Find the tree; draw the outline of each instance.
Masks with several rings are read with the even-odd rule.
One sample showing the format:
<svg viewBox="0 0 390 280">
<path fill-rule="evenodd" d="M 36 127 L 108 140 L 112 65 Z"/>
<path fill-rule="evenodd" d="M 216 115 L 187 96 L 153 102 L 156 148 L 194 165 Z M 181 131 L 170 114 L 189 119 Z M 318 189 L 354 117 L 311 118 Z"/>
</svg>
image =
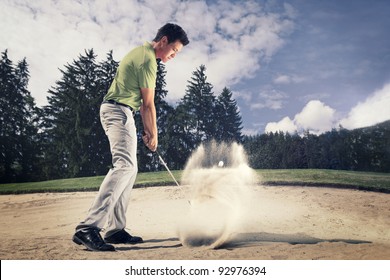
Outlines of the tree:
<svg viewBox="0 0 390 280">
<path fill-rule="evenodd" d="M 18 107 L 18 111 L 24 115 L 20 117 L 20 139 L 19 137 L 20 145 L 20 164 L 23 172 L 20 181 L 26 181 L 30 180 L 34 181 L 40 179 L 40 165 L 42 160 L 40 138 L 38 132 L 38 124 L 40 121 L 40 110 L 36 107 L 34 99 L 28 89 L 29 76 L 28 65 L 25 58 L 17 64 L 15 71 L 16 82 L 18 81 L 17 89 L 22 97 L 21 102 Z"/>
<path fill-rule="evenodd" d="M 9 60 L 7 51 L 3 51 L 0 63 L 0 144 L 1 148 L 0 163 L 0 177 L 2 182 L 17 182 L 37 179 L 37 165 L 39 161 L 38 134 L 36 124 L 38 115 L 34 100 L 27 88 L 29 79 L 28 65 L 25 58 L 14 67 L 11 60 Z"/>
<path fill-rule="evenodd" d="M 215 138 L 217 141 L 232 142 L 242 142 L 242 136 L 241 132 L 242 128 L 242 123 L 241 116 L 238 109 L 236 101 L 232 97 L 232 93 L 229 89 L 225 87 L 222 92 L 219 96 L 217 100 L 215 111 L 216 117 L 215 119 L 216 123 L 216 129 Z"/>
<path fill-rule="evenodd" d="M 45 109 L 46 117 L 46 138 L 50 146 L 47 156 L 52 165 L 47 168 L 52 170 L 48 172 L 51 176 L 62 177 L 72 177 L 98 175 L 107 170 L 108 165 L 107 156 L 108 146 L 99 121 L 99 109 L 103 96 L 106 92 L 112 73 L 112 69 L 115 64 L 110 53 L 107 62 L 102 64 L 108 67 L 105 68 L 95 63 L 96 57 L 92 49 L 87 51 L 71 64 L 67 64 L 64 70 L 60 70 L 62 74 L 62 79 L 56 82 L 56 86 L 49 90 L 48 105 Z"/>
<path fill-rule="evenodd" d="M 188 141 L 185 141 L 189 153 L 198 145 L 202 142 L 211 140 L 216 137 L 216 128 L 215 115 L 216 99 L 212 91 L 212 85 L 207 80 L 207 76 L 205 75 L 206 67 L 202 65 L 194 71 L 185 93 L 178 106 L 178 115 L 181 127 L 177 130 L 184 132 L 183 138 Z M 191 138 L 187 137 L 191 134 Z"/>
<path fill-rule="evenodd" d="M 1 152 L 0 171 L 2 182 L 9 182 L 16 179 L 16 173 L 12 166 L 15 160 L 18 156 L 18 149 L 16 143 L 17 133 L 13 126 L 15 115 L 17 114 L 14 101 L 18 99 L 16 95 L 16 91 L 14 82 L 15 78 L 12 61 L 8 59 L 7 50 L 2 55 L 0 63 L 0 89 L 1 93 L 0 98 L 0 138 Z"/>
</svg>

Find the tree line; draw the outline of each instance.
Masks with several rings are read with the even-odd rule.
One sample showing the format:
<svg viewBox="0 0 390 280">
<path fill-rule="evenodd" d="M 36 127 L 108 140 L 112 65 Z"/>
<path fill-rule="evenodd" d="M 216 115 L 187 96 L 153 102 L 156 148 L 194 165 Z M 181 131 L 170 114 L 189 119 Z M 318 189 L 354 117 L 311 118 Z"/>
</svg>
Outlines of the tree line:
<svg viewBox="0 0 390 280">
<path fill-rule="evenodd" d="M 390 121 L 385 122 L 369 127 L 351 130 L 340 127 L 319 135 L 314 135 L 307 132 L 302 135 L 285 133 L 281 132 L 271 133 L 254 136 L 245 136 L 243 141 L 245 149 L 249 156 L 249 162 L 252 168 L 259 169 L 302 169 L 306 168 L 317 169 L 330 169 L 360 171 L 383 172 L 390 172 Z"/>
<path fill-rule="evenodd" d="M 113 58 L 112 52 L 108 52 L 103 61 L 97 61 L 97 56 L 91 48 L 60 69 L 61 77 L 48 91 L 48 105 L 38 108 L 28 89 L 30 75 L 26 58 L 15 64 L 9 59 L 7 50 L 1 53 L 0 70 L 0 182 L 18 182 L 102 175 L 106 174 L 111 165 L 111 157 L 108 141 L 100 124 L 99 113 L 100 104 L 114 77 L 118 63 Z M 242 136 L 242 119 L 231 89 L 225 87 L 219 94 L 215 94 L 212 85 L 207 81 L 206 68 L 203 64 L 195 69 L 188 81 L 184 96 L 174 106 L 164 101 L 167 94 L 165 78 L 166 73 L 164 65 L 159 63 L 157 76 L 155 101 L 157 110 L 159 135 L 159 151 L 172 169 L 182 169 L 191 153 L 198 145 L 211 140 L 242 143 L 249 156 L 250 165 L 254 168 L 325 168 L 390 172 L 389 152 L 389 124 L 358 130 L 337 129 L 318 136 L 307 133 L 303 136 L 295 134 L 273 133 L 250 136 Z M 141 144 L 137 148 L 140 172 L 154 171 L 162 169 L 157 157 Z M 137 112 L 135 116 L 140 144 L 142 131 L 140 116 Z"/>
</svg>

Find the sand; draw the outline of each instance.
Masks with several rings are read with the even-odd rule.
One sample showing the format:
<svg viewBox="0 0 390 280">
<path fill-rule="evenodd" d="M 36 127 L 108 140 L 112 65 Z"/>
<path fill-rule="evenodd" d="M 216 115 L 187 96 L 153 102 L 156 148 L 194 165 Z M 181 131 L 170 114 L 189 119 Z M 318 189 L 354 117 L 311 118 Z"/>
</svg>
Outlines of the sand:
<svg viewBox="0 0 390 280">
<path fill-rule="evenodd" d="M 309 260 L 313 259 L 336 260 L 390 260 L 390 194 L 345 189 L 281 186 L 254 186 L 244 212 L 235 228 L 235 232 L 217 250 L 203 246 L 191 247 L 182 245 L 178 235 L 178 230 L 191 207 L 185 196 L 189 189 L 184 186 L 184 191 L 175 186 L 171 187 L 154 187 L 134 189 L 127 214 L 129 232 L 144 237 L 145 243 L 137 245 L 116 245 L 117 252 L 91 252 L 73 243 L 71 239 L 76 225 L 84 217 L 96 194 L 96 192 L 27 194 L 21 195 L 0 195 L 0 233 L 2 238 L 0 248 L 0 259 L 5 260 L 76 260 L 87 259 L 98 260 L 102 259 L 139 260 L 271 260 Z"/>
</svg>

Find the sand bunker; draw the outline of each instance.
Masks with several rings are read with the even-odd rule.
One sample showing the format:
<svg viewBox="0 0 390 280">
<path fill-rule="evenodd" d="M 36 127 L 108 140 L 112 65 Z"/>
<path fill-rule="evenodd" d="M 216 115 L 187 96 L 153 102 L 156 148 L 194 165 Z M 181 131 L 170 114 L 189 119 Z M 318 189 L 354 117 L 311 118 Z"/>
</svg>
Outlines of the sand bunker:
<svg viewBox="0 0 390 280">
<path fill-rule="evenodd" d="M 128 230 L 133 234 L 142 236 L 145 242 L 137 245 L 116 245 L 117 252 L 90 252 L 72 242 L 75 226 L 85 215 L 97 192 L 65 193 L 48 193 L 0 196 L 0 235 L 2 239 L 0 246 L 0 259 L 5 260 L 10 259 L 77 260 L 81 259 L 164 260 L 205 260 L 250 259 L 263 260 L 308 259 L 337 260 L 364 259 L 369 260 L 390 259 L 390 194 L 353 190 L 291 186 L 253 186 L 253 172 L 246 164 L 245 155 L 239 145 L 214 145 L 200 147 L 189 161 L 183 175 L 184 183 L 182 187 L 172 186 L 137 188 L 133 190 L 127 214 Z M 218 167 L 220 161 L 224 162 L 222 167 Z M 215 251 L 208 248 L 220 248 Z M 186 200 L 191 199 L 191 206 Z"/>
<path fill-rule="evenodd" d="M 238 229 L 245 215 L 245 206 L 249 200 L 252 187 L 256 181 L 256 176 L 254 171 L 248 166 L 246 156 L 243 147 L 235 143 L 231 144 L 212 142 L 206 145 L 201 145 L 192 155 L 187 163 L 182 179 L 183 184 L 189 187 L 191 191 L 189 211 L 179 225 L 178 230 L 178 234 L 183 245 L 190 246 L 205 246 L 211 248 L 217 248 L 223 245 Z"/>
<path fill-rule="evenodd" d="M 97 192 L 65 193 L 50 193 L 0 196 L 0 235 L 2 239 L 0 246 L 0 259 L 5 260 L 9 259 L 78 260 L 83 259 L 160 260 L 226 260 L 230 259 L 255 260 L 307 260 L 316 259 L 327 260 L 390 259 L 390 194 L 330 188 L 313 188 L 294 186 L 256 186 L 246 207 L 251 210 L 242 218 L 242 223 L 237 234 L 233 234 L 218 250 L 209 250 L 207 246 L 183 246 L 177 235 L 177 227 L 191 209 L 182 191 L 176 186 L 165 187 L 134 188 L 127 214 L 129 231 L 144 238 L 145 243 L 136 245 L 117 245 L 117 252 L 91 252 L 73 243 L 71 239 L 78 221 L 84 217 L 88 208 L 95 198 Z M 190 187 L 184 186 L 186 193 L 190 191 Z M 188 238 L 196 243 L 201 243 L 194 238 Z"/>
</svg>

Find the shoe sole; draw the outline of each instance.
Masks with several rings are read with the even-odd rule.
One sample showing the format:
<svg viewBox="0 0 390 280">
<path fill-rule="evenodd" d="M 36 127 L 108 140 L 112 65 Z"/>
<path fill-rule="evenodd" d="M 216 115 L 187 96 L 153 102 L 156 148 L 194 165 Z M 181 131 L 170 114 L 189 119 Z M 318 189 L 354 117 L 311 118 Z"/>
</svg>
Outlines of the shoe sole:
<svg viewBox="0 0 390 280">
<path fill-rule="evenodd" d="M 83 241 L 76 236 L 73 236 L 73 237 L 72 241 L 78 245 L 84 245 L 88 250 L 93 251 L 102 252 L 103 250 L 97 250 L 89 246 L 83 242 L 81 242 Z M 115 247 L 114 250 L 104 250 L 105 251 L 115 251 Z"/>
<path fill-rule="evenodd" d="M 140 244 L 144 243 L 144 241 L 132 242 L 118 242 L 114 241 L 104 240 L 106 243 L 113 244 L 128 244 L 133 245 Z"/>
<path fill-rule="evenodd" d="M 104 242 L 111 244 L 128 244 L 132 245 L 141 244 L 145 242 L 113 242 L 104 240 Z"/>
<path fill-rule="evenodd" d="M 82 245 L 83 244 L 80 239 L 75 236 L 74 235 L 72 241 L 78 245 Z"/>
</svg>

